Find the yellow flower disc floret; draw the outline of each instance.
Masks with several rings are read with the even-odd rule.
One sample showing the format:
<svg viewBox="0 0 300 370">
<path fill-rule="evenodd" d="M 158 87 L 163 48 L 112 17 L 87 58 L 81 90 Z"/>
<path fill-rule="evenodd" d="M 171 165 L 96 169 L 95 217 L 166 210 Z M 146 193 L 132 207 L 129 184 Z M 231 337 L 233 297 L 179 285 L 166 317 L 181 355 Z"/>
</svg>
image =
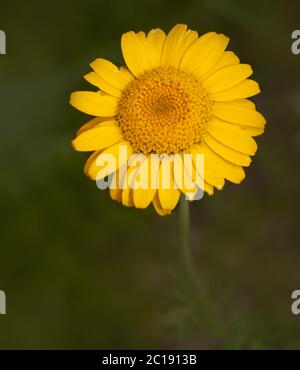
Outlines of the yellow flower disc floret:
<svg viewBox="0 0 300 370">
<path fill-rule="evenodd" d="M 119 104 L 117 118 L 125 139 L 130 143 L 135 151 L 146 154 L 153 153 L 161 154 L 166 153 L 170 154 L 183 151 L 202 141 L 202 136 L 206 129 L 207 123 L 210 117 L 211 103 L 200 82 L 192 75 L 184 72 L 173 67 L 159 67 L 147 72 L 146 72 L 130 83 L 123 92 Z"/>
</svg>

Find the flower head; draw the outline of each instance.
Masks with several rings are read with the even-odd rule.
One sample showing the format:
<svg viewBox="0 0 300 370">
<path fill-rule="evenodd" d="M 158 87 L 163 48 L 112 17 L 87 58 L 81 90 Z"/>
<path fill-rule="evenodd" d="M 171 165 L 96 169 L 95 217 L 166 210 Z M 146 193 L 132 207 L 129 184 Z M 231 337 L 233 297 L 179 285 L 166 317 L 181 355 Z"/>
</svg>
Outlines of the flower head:
<svg viewBox="0 0 300 370">
<path fill-rule="evenodd" d="M 94 180 L 103 180 L 109 177 L 110 197 L 126 205 L 144 209 L 152 202 L 157 212 L 161 215 L 169 214 L 176 206 L 182 192 L 191 200 L 195 199 L 199 189 L 211 195 L 215 189 L 222 189 L 226 179 L 234 183 L 239 183 L 246 177 L 243 168 L 249 166 L 257 148 L 253 137 L 263 133 L 266 121 L 248 98 L 260 92 L 259 85 L 248 77 L 253 73 L 249 64 L 240 64 L 239 58 L 232 52 L 226 50 L 229 40 L 226 36 L 211 31 L 199 37 L 197 32 L 187 29 L 186 25 L 178 24 L 167 35 L 160 29 L 151 30 L 147 35 L 143 32 L 129 32 L 122 35 L 121 45 L 126 67 L 118 67 L 104 59 L 97 59 L 90 64 L 93 71 L 84 76 L 87 81 L 97 87 L 98 91 L 94 92 L 83 91 L 72 93 L 70 103 L 76 108 L 95 117 L 80 129 L 72 143 L 77 151 L 93 151 L 85 166 L 85 173 Z M 202 168 L 198 166 L 198 154 L 203 156 Z M 190 155 L 191 161 L 190 165 L 185 161 L 186 155 Z M 180 179 L 188 177 L 190 187 Z M 166 174 L 169 180 L 167 186 L 163 185 Z M 114 161 L 110 162 L 110 156 Z"/>
</svg>

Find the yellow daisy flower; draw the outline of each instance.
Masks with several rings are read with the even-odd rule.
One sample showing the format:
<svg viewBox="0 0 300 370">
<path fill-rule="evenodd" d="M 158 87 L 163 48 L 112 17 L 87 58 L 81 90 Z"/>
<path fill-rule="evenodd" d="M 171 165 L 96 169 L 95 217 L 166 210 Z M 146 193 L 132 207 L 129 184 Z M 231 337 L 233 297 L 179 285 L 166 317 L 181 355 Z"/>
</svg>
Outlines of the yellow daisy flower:
<svg viewBox="0 0 300 370">
<path fill-rule="evenodd" d="M 151 30 L 147 35 L 143 32 L 128 32 L 122 35 L 121 46 L 124 59 L 127 67 L 118 67 L 104 59 L 98 58 L 90 64 L 93 71 L 84 76 L 87 81 L 98 88 L 97 92 L 84 91 L 74 92 L 71 96 L 70 102 L 72 106 L 83 112 L 96 117 L 81 127 L 72 143 L 77 151 L 94 151 L 85 164 L 84 172 L 94 180 L 110 175 L 112 179 L 110 189 L 111 198 L 120 202 L 124 205 L 145 208 L 152 203 L 159 215 L 169 214 L 176 207 L 181 193 L 188 195 L 189 189 L 182 185 L 178 187 L 178 169 L 175 160 L 187 154 L 192 155 L 192 168 L 184 169 L 196 189 L 199 188 L 211 195 L 215 189 L 223 189 L 225 179 L 238 184 L 246 177 L 243 168 L 249 166 L 257 148 L 253 137 L 263 133 L 266 121 L 248 98 L 260 92 L 259 84 L 249 78 L 253 70 L 249 64 L 241 64 L 239 58 L 231 51 L 225 51 L 230 39 L 222 34 L 210 32 L 199 37 L 197 32 L 188 29 L 186 25 L 178 24 L 167 35 L 160 29 Z M 130 175 L 136 175 L 146 170 L 152 185 L 145 188 L 122 186 Z M 99 175 L 101 159 L 105 158 L 110 154 L 116 161 L 116 166 L 109 166 Z M 204 155 L 204 168 L 199 177 L 202 181 L 197 180 L 196 158 L 198 154 Z M 165 168 L 169 168 L 168 175 L 171 180 L 169 188 L 161 185 Z M 126 148 L 127 156 L 120 155 L 120 147 Z M 125 168 L 129 170 L 125 181 L 122 170 Z M 151 161 L 153 154 L 160 156 L 158 161 Z M 169 167 L 164 165 L 168 162 L 172 162 Z"/>
</svg>

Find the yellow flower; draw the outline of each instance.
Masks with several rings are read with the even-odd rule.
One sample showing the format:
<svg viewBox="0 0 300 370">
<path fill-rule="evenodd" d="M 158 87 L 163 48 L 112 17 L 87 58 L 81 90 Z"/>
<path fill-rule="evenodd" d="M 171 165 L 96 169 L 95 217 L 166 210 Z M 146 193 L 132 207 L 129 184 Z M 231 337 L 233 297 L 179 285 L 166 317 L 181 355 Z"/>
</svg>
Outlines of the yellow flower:
<svg viewBox="0 0 300 370">
<path fill-rule="evenodd" d="M 128 32 L 123 35 L 121 41 L 122 52 L 127 67 L 118 67 L 104 59 L 97 59 L 90 64 L 93 71 L 84 76 L 87 81 L 99 89 L 95 92 L 81 91 L 72 93 L 70 103 L 79 110 L 95 117 L 80 129 L 72 143 L 77 151 L 94 151 L 87 161 L 84 170 L 86 174 L 94 180 L 107 178 L 110 174 L 110 196 L 124 205 L 145 208 L 152 202 L 157 212 L 161 215 L 169 214 L 176 207 L 181 193 L 188 195 L 195 194 L 183 184 L 179 185 L 177 179 L 183 175 L 176 163 L 187 154 L 192 155 L 192 167 L 185 166 L 184 170 L 197 191 L 198 187 L 211 195 L 215 189 L 223 189 L 225 179 L 238 184 L 246 177 L 243 168 L 249 166 L 257 148 L 253 137 L 263 133 L 266 121 L 248 98 L 260 92 L 259 85 L 248 77 L 253 73 L 249 64 L 240 64 L 239 58 L 231 51 L 225 51 L 229 41 L 226 36 L 211 31 L 199 37 L 196 31 L 188 30 L 186 25 L 178 24 L 167 35 L 160 29 L 151 30 L 147 35 L 143 32 Z M 148 187 L 126 186 L 131 176 L 131 186 L 143 171 L 150 175 L 147 181 Z M 195 162 L 197 154 L 204 154 L 204 168 L 200 174 Z M 115 166 L 103 166 L 103 161 L 109 155 L 116 159 Z M 170 181 L 169 187 L 162 186 L 162 179 L 167 170 Z M 120 155 L 120 147 L 126 148 L 127 155 Z M 159 155 L 159 159 L 152 161 L 153 154 Z M 124 168 L 129 172 L 123 176 Z"/>
</svg>

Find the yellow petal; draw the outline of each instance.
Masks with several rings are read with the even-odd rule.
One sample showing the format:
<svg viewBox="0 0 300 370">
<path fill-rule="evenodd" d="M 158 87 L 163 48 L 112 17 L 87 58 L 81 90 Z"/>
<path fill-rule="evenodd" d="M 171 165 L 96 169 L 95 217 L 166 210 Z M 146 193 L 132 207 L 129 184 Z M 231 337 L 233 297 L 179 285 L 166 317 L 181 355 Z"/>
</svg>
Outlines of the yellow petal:
<svg viewBox="0 0 300 370">
<path fill-rule="evenodd" d="M 97 92 L 80 91 L 78 92 L 71 93 L 70 104 L 77 109 L 85 113 L 96 116 L 104 117 L 108 117 L 115 116 L 117 111 L 118 99 L 110 95 L 104 94 Z"/>
<path fill-rule="evenodd" d="M 72 142 L 73 147 L 78 151 L 91 151 L 103 149 L 108 147 L 122 140 L 123 135 L 119 127 L 113 126 L 105 126 L 103 127 L 99 126 L 94 127 L 82 133 L 75 138 Z"/>
<path fill-rule="evenodd" d="M 218 168 L 220 172 L 224 178 L 234 183 L 240 183 L 245 177 L 245 173 L 242 167 L 233 164 L 224 159 L 218 155 L 213 151 L 205 144 L 203 144 L 204 149 L 207 157 L 212 161 L 213 161 Z"/>
<path fill-rule="evenodd" d="M 222 121 L 217 119 L 211 119 L 208 124 L 207 132 L 217 140 L 232 149 L 248 155 L 254 155 L 257 149 L 257 145 L 253 138 L 232 125 L 232 127 L 228 125 L 223 125 Z"/>
<path fill-rule="evenodd" d="M 96 117 L 86 123 L 82 126 L 80 128 L 77 132 L 76 135 L 77 136 L 85 131 L 86 131 L 94 127 L 103 122 L 107 121 L 112 122 L 111 118 L 105 117 Z"/>
<path fill-rule="evenodd" d="M 95 118 L 83 125 L 80 129 L 76 134 L 76 137 L 82 133 L 89 130 L 94 127 L 119 127 L 119 125 L 117 122 L 114 118 L 115 117 L 95 117 Z"/>
<path fill-rule="evenodd" d="M 134 189 L 133 192 L 133 199 L 135 207 L 143 209 L 148 207 L 152 201 L 156 192 L 157 192 L 157 189 Z"/>
<path fill-rule="evenodd" d="M 84 171 L 85 175 L 89 177 L 94 180 L 96 180 L 96 177 L 90 175 L 90 169 L 92 169 L 91 172 L 92 173 L 95 171 L 91 168 L 95 166 L 95 165 L 97 157 L 101 154 L 101 149 L 100 151 L 96 151 L 91 154 L 86 162 L 84 167 Z"/>
<path fill-rule="evenodd" d="M 113 118 L 115 117 L 111 117 L 109 120 L 108 118 L 102 119 L 102 121 L 98 123 L 95 127 L 119 127 L 119 126 L 118 122 Z"/>
<path fill-rule="evenodd" d="M 214 190 L 213 186 L 209 184 L 205 181 L 204 182 L 204 189 L 201 189 L 208 193 L 210 196 L 214 194 Z"/>
<path fill-rule="evenodd" d="M 203 137 L 207 145 L 216 153 L 225 159 L 234 164 L 242 166 L 249 166 L 251 162 L 251 158 L 249 156 L 231 149 L 225 145 L 224 145 L 220 142 L 216 140 L 211 136 L 207 134 L 206 133 Z"/>
<path fill-rule="evenodd" d="M 160 216 L 164 216 L 169 214 L 172 212 L 169 210 L 163 209 L 160 203 L 159 197 L 158 196 L 158 192 L 156 192 L 155 197 L 153 199 L 153 204 L 154 208 L 156 211 Z"/>
<path fill-rule="evenodd" d="M 204 191 L 209 195 L 213 195 L 214 193 L 214 189 L 213 185 L 209 184 L 208 182 L 203 179 L 202 179 L 199 181 L 196 180 L 200 177 L 198 175 L 195 179 L 195 183 L 197 184 L 198 188 Z"/>
<path fill-rule="evenodd" d="M 255 106 L 254 102 L 248 99 L 238 99 L 231 102 L 232 103 L 237 104 L 241 106 L 241 105 L 245 107 L 246 108 L 252 109 L 256 110 L 256 106 Z"/>
<path fill-rule="evenodd" d="M 110 195 L 111 199 L 112 199 L 120 203 L 122 202 L 122 189 L 110 189 Z"/>
<path fill-rule="evenodd" d="M 159 171 L 159 184 L 158 195 L 160 203 L 163 209 L 171 211 L 175 208 L 177 204 L 180 197 L 180 192 L 175 187 L 174 179 L 173 174 L 173 167 L 171 162 L 169 156 L 162 159 Z M 167 165 L 165 168 L 165 163 Z"/>
<path fill-rule="evenodd" d="M 204 169 L 197 170 L 193 162 L 193 165 L 192 172 L 190 168 L 185 168 L 186 171 L 191 179 L 192 182 L 200 189 L 206 192 L 210 195 L 213 195 L 214 191 L 214 189 L 212 185 L 208 183 L 203 179 L 204 175 L 202 171 Z M 185 154 L 192 154 L 192 159 L 194 163 L 195 161 L 195 152 L 194 154 L 189 151 L 186 151 Z M 175 169 L 174 171 L 174 179 L 175 177 Z M 181 191 L 185 192 L 185 188 Z M 204 165 L 205 167 L 205 163 L 204 161 Z"/>
<path fill-rule="evenodd" d="M 231 65 L 235 65 L 240 63 L 240 61 L 238 57 L 231 51 L 225 51 L 211 70 L 203 76 L 202 76 L 201 80 L 204 81 L 210 76 L 217 71 L 223 68 Z"/>
<path fill-rule="evenodd" d="M 213 105 L 212 112 L 214 116 L 226 121 L 242 125 L 260 128 L 263 128 L 266 122 L 265 118 L 257 111 L 245 105 L 238 102 L 226 102 L 225 103 L 217 102 Z"/>
<path fill-rule="evenodd" d="M 122 35 L 121 42 L 121 46 L 124 59 L 128 68 L 136 77 L 148 70 L 152 68 L 151 61 L 151 57 L 149 51 L 149 46 L 147 42 L 146 36 L 143 32 L 135 33 L 131 31 Z"/>
<path fill-rule="evenodd" d="M 201 79 L 206 74 L 211 71 L 214 66 L 218 61 L 224 52 L 229 42 L 229 38 L 221 34 L 217 34 L 211 32 L 200 37 L 197 41 L 192 44 L 185 54 L 182 60 L 181 64 L 181 68 L 187 72 L 194 73 L 197 77 Z"/>
<path fill-rule="evenodd" d="M 122 141 L 117 143 L 102 151 L 101 152 L 97 151 L 98 155 L 91 156 L 91 160 L 88 158 L 89 165 L 86 169 L 86 173 L 91 179 L 96 180 L 98 175 L 101 168 L 100 163 L 104 162 L 105 155 L 112 155 L 115 159 L 115 167 L 113 163 L 111 166 L 106 165 L 106 173 L 103 175 L 105 176 L 109 175 L 117 170 L 126 163 L 132 154 L 133 150 L 130 144 L 126 141 Z M 93 162 L 92 159 L 93 157 Z"/>
<path fill-rule="evenodd" d="M 134 206 L 133 197 L 133 190 L 128 187 L 122 190 L 122 204 L 127 207 L 132 207 Z"/>
<path fill-rule="evenodd" d="M 251 66 L 246 64 L 239 64 L 237 65 L 233 65 L 222 68 L 217 71 L 209 76 L 203 83 L 203 88 L 209 93 L 213 93 L 223 91 L 229 89 L 234 86 L 238 84 L 249 77 L 253 72 Z"/>
<path fill-rule="evenodd" d="M 114 200 L 120 203 L 122 202 L 122 189 L 121 189 L 118 187 L 110 187 L 110 197 Z M 113 174 L 112 183 L 114 184 L 118 184 L 119 178 L 119 171 L 117 171 Z"/>
<path fill-rule="evenodd" d="M 182 59 L 186 51 L 193 42 L 197 39 L 198 35 L 196 31 L 187 30 L 187 26 L 183 24 L 179 24 L 174 26 L 168 34 L 165 40 L 162 53 L 162 65 L 169 66 L 173 66 L 177 68 L 179 67 Z"/>
<path fill-rule="evenodd" d="M 151 161 L 150 156 L 148 156 L 139 167 L 137 171 L 136 176 L 146 176 L 147 179 L 145 184 L 142 180 L 140 183 L 142 184 L 142 188 L 134 188 L 133 193 L 133 198 L 134 204 L 136 208 L 147 208 L 152 201 L 157 191 L 157 186 L 153 186 L 153 184 L 157 184 L 158 172 L 152 171 L 151 166 L 152 162 Z M 151 178 L 154 175 L 156 179 Z"/>
<path fill-rule="evenodd" d="M 148 48 L 151 60 L 151 65 L 153 68 L 157 67 L 161 65 L 162 51 L 166 36 L 164 32 L 160 29 L 154 29 L 149 32 L 147 36 L 147 40 Z"/>
<path fill-rule="evenodd" d="M 206 51 L 209 47 L 211 41 L 215 39 L 218 35 L 214 32 L 208 32 L 201 36 L 195 41 L 193 43 L 188 49 L 185 53 L 181 61 L 180 66 L 181 68 L 187 72 L 193 72 L 198 66 L 198 58 L 201 58 L 201 62 L 203 60 L 202 55 L 202 51 Z"/>
<path fill-rule="evenodd" d="M 85 80 L 90 83 L 94 86 L 99 87 L 97 88 L 101 89 L 101 83 L 102 79 L 94 72 L 90 72 L 85 75 L 84 76 Z"/>
<path fill-rule="evenodd" d="M 244 132 L 249 135 L 253 137 L 256 136 L 258 136 L 264 133 L 264 127 L 260 128 L 245 126 L 235 125 L 238 127 Z"/>
<path fill-rule="evenodd" d="M 123 205 L 128 207 L 132 207 L 134 205 L 133 198 L 133 191 L 130 187 L 128 183 L 128 178 L 134 169 L 126 164 L 125 165 L 121 167 L 119 171 L 120 183 L 120 187 L 122 191 L 122 195 L 121 200 Z"/>
<path fill-rule="evenodd" d="M 213 186 L 206 181 L 198 174 L 196 174 L 196 169 L 194 166 L 194 170 L 192 173 L 192 178 L 191 176 L 192 181 L 196 184 L 198 188 L 206 192 L 208 194 L 213 196 L 214 190 Z"/>
<path fill-rule="evenodd" d="M 227 90 L 220 92 L 209 94 L 210 99 L 216 101 L 229 101 L 246 98 L 249 97 L 256 95 L 260 93 L 260 89 L 258 83 L 255 81 L 248 79 L 246 79 L 237 85 Z"/>
<path fill-rule="evenodd" d="M 224 185 L 224 179 L 220 173 L 217 166 L 216 165 L 213 161 L 211 161 L 210 157 L 206 156 L 206 151 L 204 146 L 202 145 L 194 145 L 190 150 L 193 156 L 193 162 L 199 175 L 209 184 L 214 186 L 219 189 L 222 189 Z M 200 154 L 204 155 L 204 172 L 203 174 L 203 169 L 199 168 L 197 168 L 196 155 Z"/>
<path fill-rule="evenodd" d="M 193 172 L 195 172 L 192 160 L 191 159 L 191 163 L 187 163 L 186 155 L 190 155 L 190 153 L 178 153 L 174 155 L 173 162 L 173 172 L 174 180 L 177 189 L 178 189 L 188 197 L 192 200 L 197 193 L 198 187 L 194 180 L 195 176 L 193 176 Z"/>
<path fill-rule="evenodd" d="M 90 63 L 91 67 L 96 73 L 100 78 L 101 83 L 104 88 L 109 86 L 115 90 L 112 91 L 119 90 L 119 92 L 125 89 L 128 84 L 132 81 L 134 77 L 132 75 L 128 70 L 124 69 L 120 69 L 109 61 L 101 58 L 99 58 Z M 103 86 L 103 80 L 105 84 Z M 103 89 L 101 86 L 100 84 L 100 88 Z"/>
<path fill-rule="evenodd" d="M 225 127 L 239 129 L 237 130 L 241 130 L 241 132 L 250 136 L 256 136 L 261 135 L 264 131 L 264 127 L 255 127 L 247 126 L 231 122 L 226 121 L 219 119 L 216 117 L 213 118 L 213 120 L 218 120 L 219 124 Z M 249 108 L 251 108 L 250 105 Z"/>
<path fill-rule="evenodd" d="M 163 209 L 170 211 L 172 211 L 176 206 L 179 200 L 180 196 L 180 191 L 176 189 L 158 189 L 158 192 L 160 203 Z"/>
<path fill-rule="evenodd" d="M 119 98 L 121 95 L 121 90 L 115 88 L 108 83 L 98 75 L 94 72 L 87 73 L 84 77 L 88 82 L 97 87 L 104 92 L 111 95 Z"/>
<path fill-rule="evenodd" d="M 237 56 L 234 52 L 230 51 L 225 51 L 220 58 L 213 68 L 211 72 L 214 72 L 218 70 L 227 66 L 239 64 L 240 62 L 239 58 Z"/>
</svg>

